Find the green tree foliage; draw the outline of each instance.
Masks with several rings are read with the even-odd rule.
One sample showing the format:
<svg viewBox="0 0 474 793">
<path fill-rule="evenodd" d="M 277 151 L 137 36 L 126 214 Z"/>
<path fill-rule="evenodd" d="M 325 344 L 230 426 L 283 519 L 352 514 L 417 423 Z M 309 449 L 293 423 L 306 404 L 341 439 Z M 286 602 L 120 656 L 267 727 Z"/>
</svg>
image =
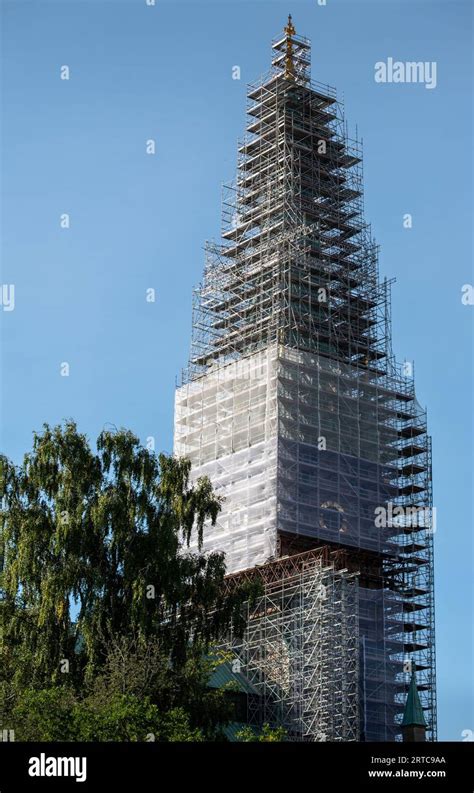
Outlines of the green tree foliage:
<svg viewBox="0 0 474 793">
<path fill-rule="evenodd" d="M 205 522 L 215 523 L 221 505 L 206 477 L 190 484 L 190 461 L 148 451 L 130 431 L 103 431 L 99 436 L 95 452 L 72 420 L 34 435 L 33 448 L 18 468 L 5 457 L 0 457 L 1 533 L 0 551 L 1 575 L 0 624 L 3 630 L 2 657 L 2 681 L 4 708 L 14 707 L 15 691 L 35 690 L 40 698 L 51 696 L 51 686 L 71 690 L 71 696 L 93 697 L 99 711 L 99 679 L 104 699 L 113 695 L 118 715 L 121 707 L 131 708 L 135 698 L 150 696 L 162 709 L 190 713 L 194 724 L 211 724 L 220 706 L 208 694 L 205 679 L 209 672 L 202 654 L 232 626 L 237 635 L 244 630 L 241 605 L 253 593 L 243 588 L 228 595 L 222 585 L 226 564 L 222 553 L 201 554 Z M 189 551 L 191 535 L 198 539 L 198 552 Z M 131 687 L 128 666 L 134 668 L 134 683 Z M 136 718 L 145 722 L 149 715 L 141 712 Z M 60 720 L 61 708 L 55 710 Z"/>
<path fill-rule="evenodd" d="M 133 697 L 140 700 L 147 696 L 154 702 L 159 703 L 161 713 L 178 713 L 186 711 L 191 723 L 200 726 L 208 739 L 219 738 L 221 731 L 220 726 L 233 718 L 233 708 L 227 693 L 227 688 L 210 688 L 208 682 L 216 667 L 222 663 L 225 657 L 222 652 L 211 652 L 206 656 L 203 648 L 199 646 L 189 649 L 186 663 L 178 667 L 170 664 L 169 656 L 162 651 L 159 640 L 151 638 L 146 643 L 135 637 L 122 636 L 111 639 L 106 661 L 101 671 L 88 687 L 88 701 L 99 709 L 106 708 L 109 702 L 117 696 Z"/>
<path fill-rule="evenodd" d="M 283 742 L 286 738 L 286 732 L 284 728 L 280 727 L 274 728 L 272 729 L 269 724 L 264 724 L 261 731 L 254 731 L 250 726 L 245 727 L 237 733 L 238 740 L 242 742 Z"/>
<path fill-rule="evenodd" d="M 204 741 L 204 731 L 191 727 L 189 715 L 180 707 L 166 712 L 162 711 L 146 697 L 142 699 L 132 695 L 115 694 L 106 701 L 98 701 L 92 697 L 80 699 L 60 688 L 38 691 L 25 689 L 18 698 L 12 714 L 17 740 L 30 741 Z"/>
</svg>

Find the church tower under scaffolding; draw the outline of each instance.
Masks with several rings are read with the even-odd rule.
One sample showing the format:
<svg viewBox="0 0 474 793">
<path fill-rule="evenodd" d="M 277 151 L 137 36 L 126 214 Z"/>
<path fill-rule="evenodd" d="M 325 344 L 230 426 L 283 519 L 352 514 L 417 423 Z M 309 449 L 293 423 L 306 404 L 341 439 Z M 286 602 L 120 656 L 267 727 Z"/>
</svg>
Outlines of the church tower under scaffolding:
<svg viewBox="0 0 474 793">
<path fill-rule="evenodd" d="M 208 245 L 203 282 L 194 293 L 192 353 L 175 404 L 175 453 L 191 459 L 193 479 L 206 474 L 224 501 L 216 526 L 206 529 L 204 551 L 225 551 L 230 585 L 244 578 L 260 578 L 265 594 L 249 613 L 246 637 L 228 640 L 253 693 L 249 698 L 249 723 L 282 724 L 294 740 L 400 741 L 403 711 L 414 669 L 426 726 L 426 740 L 436 740 L 431 451 L 425 412 L 417 402 L 412 373 L 395 361 L 391 348 L 390 281 L 378 281 L 378 250 L 363 216 L 362 142 L 349 137 L 341 104 L 333 88 L 310 80 L 310 41 L 297 34 L 290 17 L 283 36 L 274 42 L 271 71 L 248 90 L 248 132 L 238 148 L 237 180 L 224 188 L 222 241 Z"/>
</svg>

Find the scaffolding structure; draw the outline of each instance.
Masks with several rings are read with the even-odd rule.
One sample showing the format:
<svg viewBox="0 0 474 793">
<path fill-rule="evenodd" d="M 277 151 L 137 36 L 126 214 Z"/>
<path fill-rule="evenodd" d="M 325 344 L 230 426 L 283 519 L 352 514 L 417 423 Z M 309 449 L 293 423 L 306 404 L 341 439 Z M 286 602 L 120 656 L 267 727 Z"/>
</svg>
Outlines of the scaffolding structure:
<svg viewBox="0 0 474 793">
<path fill-rule="evenodd" d="M 357 576 L 336 568 L 336 554 L 331 554 L 326 547 L 314 551 L 309 551 L 230 576 L 226 584 L 230 588 L 244 580 L 261 581 L 264 593 L 252 607 L 247 607 L 247 629 L 243 639 L 230 638 L 226 649 L 231 651 L 240 671 L 245 675 L 255 693 L 248 697 L 248 724 L 257 728 L 266 722 L 272 726 L 283 726 L 291 740 L 314 741 L 359 741 L 359 677 Z"/>
<path fill-rule="evenodd" d="M 391 349 L 390 282 L 378 278 L 378 248 L 363 217 L 361 141 L 349 138 L 342 105 L 334 89 L 310 80 L 310 41 L 295 34 L 291 21 L 283 37 L 273 43 L 272 71 L 249 89 L 247 136 L 239 147 L 237 181 L 224 189 L 222 242 L 208 245 L 203 282 L 194 294 L 192 347 L 189 364 L 176 395 L 175 453 L 191 458 L 194 477 L 208 475 L 225 502 L 216 526 L 206 532 L 205 550 L 223 550 L 231 573 L 324 545 L 345 551 L 347 570 L 359 574 L 358 611 L 361 740 L 399 740 L 401 717 L 414 663 L 427 725 L 427 740 L 436 740 L 432 487 L 431 482 L 431 442 L 427 432 L 426 413 L 417 402 L 412 370 L 397 363 Z"/>
<path fill-rule="evenodd" d="M 377 283 L 377 248 L 362 217 L 362 153 L 360 140 L 348 139 L 342 106 L 332 88 L 309 80 L 310 47 L 307 39 L 293 37 L 293 56 L 299 79 L 289 79 L 281 71 L 281 54 L 274 58 L 272 74 L 256 86 L 250 86 L 247 134 L 239 147 L 237 180 L 223 189 L 223 241 L 217 245 L 208 243 L 204 281 L 194 295 L 193 337 L 189 373 L 191 377 L 207 372 L 214 363 L 221 364 L 275 341 L 354 362 L 375 361 L 385 356 L 384 335 L 376 332 L 384 322 L 385 288 Z M 283 39 L 273 46 L 280 53 Z"/>
</svg>

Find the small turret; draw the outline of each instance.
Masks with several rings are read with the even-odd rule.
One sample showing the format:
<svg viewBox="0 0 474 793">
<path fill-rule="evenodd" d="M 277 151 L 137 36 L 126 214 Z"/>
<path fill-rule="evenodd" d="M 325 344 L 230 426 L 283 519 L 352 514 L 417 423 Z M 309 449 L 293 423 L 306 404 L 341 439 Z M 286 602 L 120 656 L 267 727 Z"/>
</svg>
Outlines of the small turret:
<svg viewBox="0 0 474 793">
<path fill-rule="evenodd" d="M 426 739 L 426 725 L 421 702 L 419 696 L 417 687 L 415 670 L 413 669 L 409 688 L 402 723 L 402 733 L 404 742 L 424 742 Z"/>
</svg>

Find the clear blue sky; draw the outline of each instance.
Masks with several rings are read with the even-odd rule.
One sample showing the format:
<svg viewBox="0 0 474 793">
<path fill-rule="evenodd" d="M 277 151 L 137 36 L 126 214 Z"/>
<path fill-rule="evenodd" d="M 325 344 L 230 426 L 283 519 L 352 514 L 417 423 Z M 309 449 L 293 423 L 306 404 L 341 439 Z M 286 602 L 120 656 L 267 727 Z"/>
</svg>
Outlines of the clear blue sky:
<svg viewBox="0 0 474 793">
<path fill-rule="evenodd" d="M 190 339 L 192 286 L 201 279 L 204 240 L 220 234 L 220 184 L 234 177 L 237 138 L 243 136 L 246 86 L 269 68 L 271 39 L 278 34 L 291 10 L 298 32 L 313 39 L 313 78 L 334 85 L 345 98 L 348 122 L 364 137 L 366 212 L 381 248 L 381 274 L 397 278 L 393 293 L 393 345 L 399 359 L 415 360 L 419 401 L 427 405 L 434 450 L 434 502 L 438 511 L 436 558 L 439 715 L 440 739 L 461 740 L 461 731 L 474 728 L 473 693 L 472 484 L 472 307 L 461 304 L 461 285 L 474 282 L 472 267 L 472 6 L 471 2 L 391 1 L 354 2 L 303 0 L 261 2 L 156 0 L 156 7 L 147 7 L 144 0 L 27 2 L 3 0 L 3 80 L 2 283 L 15 284 L 15 311 L 2 313 L 2 450 L 17 462 L 31 444 L 32 430 L 72 416 L 93 439 L 106 423 L 132 428 L 142 439 L 154 435 L 157 449 L 172 450 L 174 378 L 186 362 Z M 374 82 L 374 63 L 391 57 L 404 61 L 436 61 L 438 86 L 432 91 L 419 84 L 382 85 Z M 145 155 L 145 140 L 156 138 L 156 156 Z M 60 214 L 70 213 L 71 229 L 60 229 Z M 156 288 L 156 303 L 145 302 L 145 289 Z M 70 67 L 70 81 L 58 79 L 61 65 Z M 403 229 L 403 214 L 413 215 L 413 229 Z M 241 81 L 230 78 L 233 65 L 241 66 Z M 60 363 L 70 364 L 70 377 L 60 377 Z"/>
</svg>

